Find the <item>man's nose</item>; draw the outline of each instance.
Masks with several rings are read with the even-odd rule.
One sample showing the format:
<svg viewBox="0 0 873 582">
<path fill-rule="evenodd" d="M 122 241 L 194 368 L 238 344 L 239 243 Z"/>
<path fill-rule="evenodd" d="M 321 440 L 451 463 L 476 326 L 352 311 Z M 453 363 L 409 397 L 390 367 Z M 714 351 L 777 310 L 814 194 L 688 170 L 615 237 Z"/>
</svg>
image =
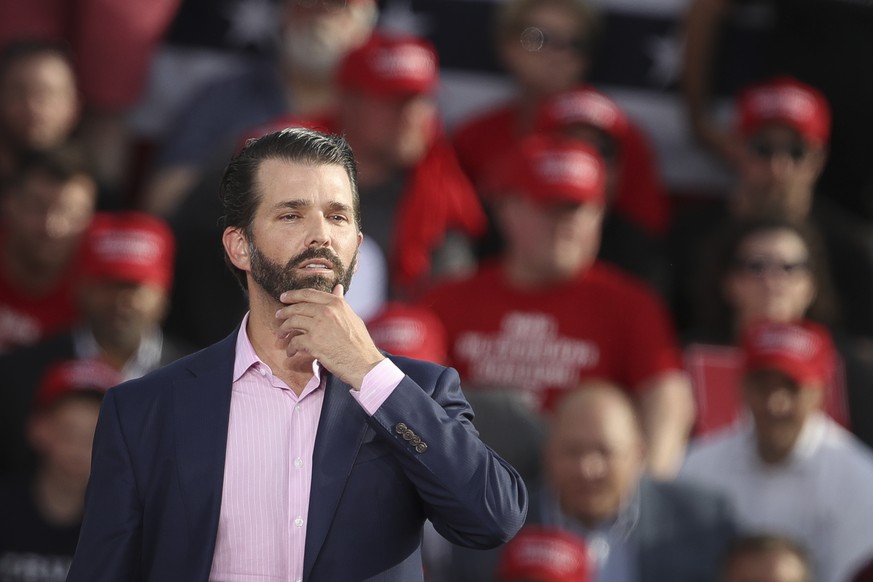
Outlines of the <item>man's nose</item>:
<svg viewBox="0 0 873 582">
<path fill-rule="evenodd" d="M 307 223 L 306 243 L 307 247 L 320 247 L 327 246 L 330 241 L 330 235 L 329 226 L 325 217 L 317 216 L 313 216 Z"/>
<path fill-rule="evenodd" d="M 792 403 L 791 398 L 786 390 L 775 390 L 768 394 L 766 402 L 768 411 L 771 415 L 779 417 L 787 415 L 792 410 Z"/>
<path fill-rule="evenodd" d="M 602 476 L 605 471 L 605 461 L 601 455 L 595 454 L 585 454 L 579 460 L 579 470 L 582 476 L 588 480 L 593 480 Z"/>
</svg>

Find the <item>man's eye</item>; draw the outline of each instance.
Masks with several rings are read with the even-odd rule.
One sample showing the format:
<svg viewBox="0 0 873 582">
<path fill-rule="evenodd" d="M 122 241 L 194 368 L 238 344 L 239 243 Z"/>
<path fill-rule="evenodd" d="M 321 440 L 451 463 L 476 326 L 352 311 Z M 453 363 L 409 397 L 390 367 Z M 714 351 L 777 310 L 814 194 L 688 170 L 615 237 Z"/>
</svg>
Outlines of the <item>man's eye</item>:
<svg viewBox="0 0 873 582">
<path fill-rule="evenodd" d="M 299 214 L 285 214 L 280 217 L 281 220 L 286 221 L 291 221 L 295 220 L 299 218 Z"/>
<path fill-rule="evenodd" d="M 334 214 L 336 215 L 331 215 L 331 219 L 337 221 L 343 222 L 347 222 L 348 220 L 346 216 L 342 215 L 338 215 Z"/>
</svg>

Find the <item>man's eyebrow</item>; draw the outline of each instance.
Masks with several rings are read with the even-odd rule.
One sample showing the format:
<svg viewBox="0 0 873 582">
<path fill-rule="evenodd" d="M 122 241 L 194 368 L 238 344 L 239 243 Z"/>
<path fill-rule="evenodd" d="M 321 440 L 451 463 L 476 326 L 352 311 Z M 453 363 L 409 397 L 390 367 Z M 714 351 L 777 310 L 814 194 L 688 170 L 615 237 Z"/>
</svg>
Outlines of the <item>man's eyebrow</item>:
<svg viewBox="0 0 873 582">
<path fill-rule="evenodd" d="M 300 199 L 293 199 L 291 200 L 283 200 L 273 205 L 272 210 L 277 211 L 291 209 L 293 210 L 312 207 L 312 203 L 308 200 Z M 345 203 L 336 201 L 328 203 L 328 212 L 342 212 L 351 213 L 353 210 L 351 206 Z"/>
<path fill-rule="evenodd" d="M 330 211 L 335 212 L 339 212 L 352 213 L 352 207 L 347 204 L 339 202 L 331 202 L 328 207 Z"/>
<path fill-rule="evenodd" d="M 272 210 L 298 209 L 303 208 L 311 206 L 311 203 L 309 201 L 301 199 L 295 199 L 291 200 L 284 200 L 277 203 L 273 205 Z"/>
</svg>

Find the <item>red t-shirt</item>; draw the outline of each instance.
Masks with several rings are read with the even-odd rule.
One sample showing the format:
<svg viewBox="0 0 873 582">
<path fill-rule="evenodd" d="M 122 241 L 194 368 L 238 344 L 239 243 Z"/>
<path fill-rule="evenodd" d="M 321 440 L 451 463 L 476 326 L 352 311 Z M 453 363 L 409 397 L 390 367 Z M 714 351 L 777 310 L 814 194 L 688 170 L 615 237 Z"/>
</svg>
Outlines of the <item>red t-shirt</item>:
<svg viewBox="0 0 873 582">
<path fill-rule="evenodd" d="M 615 209 L 627 218 L 654 236 L 664 235 L 669 224 L 670 216 L 669 200 L 657 167 L 657 162 L 646 137 L 638 127 L 631 123 L 628 132 L 618 145 L 620 149 L 619 172 L 616 188 Z M 494 163 L 507 153 L 510 149 L 525 133 L 518 127 L 517 110 L 514 104 L 506 104 L 471 120 L 458 129 L 453 138 L 453 144 L 461 165 L 474 184 L 480 185 Z"/>
<path fill-rule="evenodd" d="M 528 392 L 539 405 L 549 409 L 560 392 L 575 387 L 582 379 L 603 378 L 616 382 L 631 391 L 637 391 L 644 382 L 662 372 L 681 369 L 680 353 L 666 311 L 654 294 L 638 282 L 603 264 L 597 263 L 576 279 L 538 291 L 523 291 L 509 287 L 499 265 L 488 265 L 471 278 L 442 284 L 426 296 L 423 303 L 439 316 L 446 328 L 450 349 L 450 363 L 472 387 L 517 388 Z"/>
<path fill-rule="evenodd" d="M 78 319 L 78 312 L 74 299 L 75 268 L 70 268 L 60 281 L 47 293 L 37 296 L 24 292 L 13 285 L 4 273 L 0 272 L 0 352 L 5 352 L 18 347 L 33 345 L 43 338 L 71 327 Z"/>
</svg>

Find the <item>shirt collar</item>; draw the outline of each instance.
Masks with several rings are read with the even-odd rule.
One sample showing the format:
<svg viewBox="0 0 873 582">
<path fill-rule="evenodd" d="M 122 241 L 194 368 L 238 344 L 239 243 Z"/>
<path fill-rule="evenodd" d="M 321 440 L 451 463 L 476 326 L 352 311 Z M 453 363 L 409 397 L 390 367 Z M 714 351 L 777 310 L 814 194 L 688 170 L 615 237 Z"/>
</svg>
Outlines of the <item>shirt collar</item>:
<svg viewBox="0 0 873 582">
<path fill-rule="evenodd" d="M 124 380 L 134 379 L 142 376 L 148 372 L 160 366 L 163 343 L 163 335 L 159 327 L 155 326 L 143 334 L 136 352 L 124 365 L 120 372 Z M 74 349 L 78 358 L 83 359 L 99 357 L 102 353 L 102 349 L 99 345 L 90 328 L 82 325 L 73 332 Z"/>
<path fill-rule="evenodd" d="M 828 419 L 822 411 L 815 411 L 807 419 L 799 434 L 794 446 L 788 456 L 781 465 L 786 466 L 798 465 L 803 463 L 818 451 L 827 431 Z M 744 420 L 742 425 L 743 437 L 746 443 L 746 448 L 751 458 L 751 463 L 768 466 L 761 459 L 758 453 L 754 422 L 750 417 Z"/>
<path fill-rule="evenodd" d="M 233 382 L 237 381 L 251 368 L 258 365 L 263 366 L 272 372 L 269 366 L 260 359 L 255 350 L 247 333 L 247 325 L 249 318 L 249 313 L 247 312 L 242 321 L 238 332 L 235 353 L 235 358 L 233 376 Z M 321 371 L 322 367 L 318 361 L 314 360 L 312 364 L 313 373 L 319 385 L 321 382 Z"/>
</svg>

